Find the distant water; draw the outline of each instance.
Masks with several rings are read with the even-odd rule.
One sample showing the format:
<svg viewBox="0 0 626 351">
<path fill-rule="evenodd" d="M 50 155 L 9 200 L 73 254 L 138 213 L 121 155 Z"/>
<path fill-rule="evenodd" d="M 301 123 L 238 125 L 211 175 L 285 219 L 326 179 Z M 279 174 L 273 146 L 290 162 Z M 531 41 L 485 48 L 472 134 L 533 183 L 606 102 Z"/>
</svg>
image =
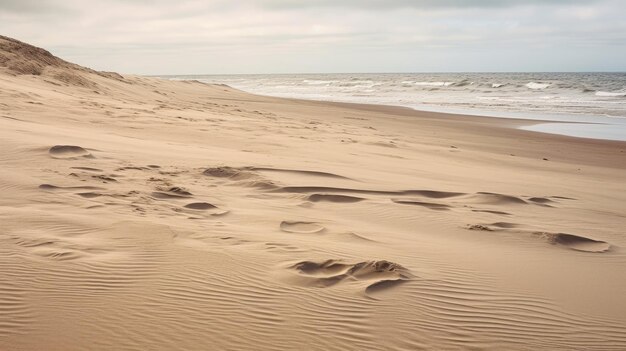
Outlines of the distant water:
<svg viewBox="0 0 626 351">
<path fill-rule="evenodd" d="M 316 100 L 363 103 L 403 106 L 421 110 L 536 119 L 541 120 L 597 123 L 586 134 L 584 126 L 563 128 L 550 124 L 544 128 L 539 124 L 528 128 L 533 130 L 585 137 L 626 140 L 626 73 L 427 73 L 410 74 L 313 74 L 281 75 L 208 75 L 166 76 L 171 79 L 194 79 L 209 83 L 223 83 L 244 91 L 262 95 Z"/>
</svg>

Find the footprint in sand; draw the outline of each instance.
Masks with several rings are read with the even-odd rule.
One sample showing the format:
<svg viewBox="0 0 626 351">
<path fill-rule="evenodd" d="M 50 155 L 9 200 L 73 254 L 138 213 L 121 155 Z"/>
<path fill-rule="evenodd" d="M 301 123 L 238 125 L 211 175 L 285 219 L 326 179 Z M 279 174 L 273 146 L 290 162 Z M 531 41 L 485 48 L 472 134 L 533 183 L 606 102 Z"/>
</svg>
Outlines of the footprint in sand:
<svg viewBox="0 0 626 351">
<path fill-rule="evenodd" d="M 528 203 L 526 201 L 518 197 L 510 195 L 496 193 L 486 192 L 477 192 L 477 193 L 466 197 L 467 203 L 479 204 L 492 205 L 509 205 L 518 204 L 523 205 Z"/>
<path fill-rule="evenodd" d="M 190 203 L 184 206 L 186 208 L 196 210 L 205 210 L 214 209 L 218 208 L 216 206 L 206 202 L 197 202 L 193 203 Z"/>
<path fill-rule="evenodd" d="M 92 172 L 103 172 L 103 170 L 102 169 L 87 167 L 71 167 L 71 169 L 75 169 L 80 170 Z"/>
<path fill-rule="evenodd" d="M 425 207 L 429 209 L 434 210 L 443 211 L 448 210 L 452 207 L 451 206 L 443 204 L 427 202 L 417 201 L 407 200 L 393 199 L 391 200 L 395 203 L 407 205 L 412 205 Z"/>
<path fill-rule="evenodd" d="M 224 166 L 222 167 L 216 167 L 208 168 L 203 171 L 203 174 L 207 176 L 219 178 L 227 178 L 235 180 L 241 180 L 250 178 L 254 176 L 254 174 L 250 172 L 243 169 L 234 168 L 232 167 Z"/>
<path fill-rule="evenodd" d="M 564 233 L 554 233 L 538 232 L 534 234 L 537 235 L 548 240 L 552 244 L 562 246 L 571 250 L 595 253 L 600 253 L 609 251 L 612 246 L 607 242 L 576 235 Z"/>
<path fill-rule="evenodd" d="M 303 261 L 288 267 L 299 274 L 293 281 L 293 283 L 311 287 L 330 287 L 342 283 L 352 283 L 356 282 L 358 286 L 364 288 L 364 292 L 368 295 L 386 290 L 410 280 L 413 276 L 409 270 L 398 264 L 384 260 L 376 260 L 360 262 L 355 264 L 349 264 L 334 260 L 327 260 L 322 262 L 308 261 Z"/>
<path fill-rule="evenodd" d="M 192 196 L 193 194 L 191 192 L 184 188 L 180 187 L 172 187 L 167 190 L 170 194 L 171 193 L 183 196 Z"/>
<path fill-rule="evenodd" d="M 508 229 L 516 228 L 518 225 L 513 223 L 503 222 L 494 222 L 496 223 L 486 224 L 468 224 L 465 229 L 476 231 L 502 231 Z"/>
<path fill-rule="evenodd" d="M 272 251 L 279 252 L 292 252 L 303 251 L 298 249 L 298 247 L 292 245 L 280 243 L 271 242 L 265 243 L 265 249 Z"/>
<path fill-rule="evenodd" d="M 480 212 L 493 214 L 500 215 L 510 216 L 512 214 L 502 211 L 490 210 L 472 209 L 472 212 Z"/>
<path fill-rule="evenodd" d="M 207 217 L 200 214 L 203 212 L 208 212 L 207 215 L 213 217 L 217 217 L 226 215 L 231 212 L 227 210 L 222 210 L 218 207 L 212 204 L 205 202 L 193 202 L 195 203 L 190 203 L 184 206 L 185 211 L 184 212 L 188 214 L 193 214 L 193 217 L 189 217 L 189 219 L 202 219 Z"/>
<path fill-rule="evenodd" d="M 610 243 L 603 241 L 577 235 L 562 233 L 534 232 L 532 234 L 545 240 L 551 244 L 563 247 L 572 250 L 593 253 L 603 253 L 611 250 L 612 246 Z M 506 222 L 497 222 L 487 225 L 479 224 L 469 225 L 465 228 L 469 230 L 478 231 L 508 231 L 519 226 L 517 224 Z"/>
<path fill-rule="evenodd" d="M 95 192 L 85 192 L 81 193 L 78 193 L 76 194 L 84 198 L 94 198 L 102 196 L 103 194 Z"/>
<path fill-rule="evenodd" d="M 93 186 L 57 186 L 49 184 L 42 184 L 40 185 L 39 186 L 39 190 L 40 189 L 48 191 L 67 190 L 104 190 L 105 188 Z"/>
<path fill-rule="evenodd" d="M 179 199 L 190 198 L 192 197 L 191 193 L 181 188 L 177 187 L 173 187 L 163 191 L 156 191 L 151 193 L 151 196 L 157 199 L 163 200 L 172 199 Z"/>
<path fill-rule="evenodd" d="M 321 202 L 344 203 L 354 203 L 359 202 L 365 200 L 364 198 L 352 196 L 345 195 L 331 194 L 313 194 L 308 197 L 308 201 L 315 202 Z"/>
<path fill-rule="evenodd" d="M 280 225 L 281 230 L 285 232 L 293 233 L 306 234 L 310 234 L 322 232 L 326 228 L 321 225 L 317 223 L 313 222 L 295 221 L 283 221 Z"/>
<path fill-rule="evenodd" d="M 536 205 L 547 207 L 554 207 L 555 201 L 545 197 L 532 197 L 527 200 Z"/>
<path fill-rule="evenodd" d="M 467 228 L 468 230 L 479 231 L 493 231 L 495 230 L 490 227 L 485 225 L 477 224 L 473 224 L 475 225 L 468 225 Z"/>
<path fill-rule="evenodd" d="M 152 192 L 151 195 L 154 198 L 162 200 L 173 199 L 189 198 L 187 197 L 189 196 L 181 196 L 179 195 L 162 192 Z"/>
<path fill-rule="evenodd" d="M 351 178 L 332 173 L 327 172 L 306 170 L 290 169 L 277 168 L 263 167 L 251 167 L 248 169 L 255 171 L 275 172 L 282 173 L 289 173 L 299 175 L 313 176 L 331 178 L 344 179 L 351 180 Z"/>
<path fill-rule="evenodd" d="M 55 145 L 49 149 L 49 153 L 51 157 L 59 159 L 70 159 L 82 157 L 83 158 L 93 158 L 93 155 L 83 148 L 79 146 L 67 145 Z"/>
</svg>

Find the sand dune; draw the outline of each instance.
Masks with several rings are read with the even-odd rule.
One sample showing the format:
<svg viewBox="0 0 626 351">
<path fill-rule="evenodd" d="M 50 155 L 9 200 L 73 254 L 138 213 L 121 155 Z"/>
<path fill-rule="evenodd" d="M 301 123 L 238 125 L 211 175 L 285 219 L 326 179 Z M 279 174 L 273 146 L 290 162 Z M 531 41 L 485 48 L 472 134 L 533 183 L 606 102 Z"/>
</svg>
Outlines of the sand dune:
<svg viewBox="0 0 626 351">
<path fill-rule="evenodd" d="M 552 136 L 514 129 L 526 121 L 427 113 L 398 108 L 303 101 L 254 96 L 225 86 L 96 72 L 64 61 L 41 49 L 0 36 L 0 350 L 626 350 L 626 238 L 625 143 Z"/>
</svg>

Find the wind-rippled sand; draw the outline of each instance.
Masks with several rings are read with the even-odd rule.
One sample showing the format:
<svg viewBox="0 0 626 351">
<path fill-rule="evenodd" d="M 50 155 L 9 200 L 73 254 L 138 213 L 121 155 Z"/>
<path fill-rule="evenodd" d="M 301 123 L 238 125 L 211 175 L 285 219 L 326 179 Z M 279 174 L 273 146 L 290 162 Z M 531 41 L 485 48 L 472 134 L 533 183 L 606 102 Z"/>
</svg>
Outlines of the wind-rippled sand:
<svg viewBox="0 0 626 351">
<path fill-rule="evenodd" d="M 487 349 L 500 350 L 557 349 L 622 350 L 626 348 L 626 232 L 626 143 L 578 139 L 540 134 L 510 128 L 526 122 L 414 112 L 404 109 L 285 100 L 250 95 L 227 87 L 102 73 L 69 64 L 25 44 L 0 37 L 0 350 L 354 350 Z"/>
</svg>

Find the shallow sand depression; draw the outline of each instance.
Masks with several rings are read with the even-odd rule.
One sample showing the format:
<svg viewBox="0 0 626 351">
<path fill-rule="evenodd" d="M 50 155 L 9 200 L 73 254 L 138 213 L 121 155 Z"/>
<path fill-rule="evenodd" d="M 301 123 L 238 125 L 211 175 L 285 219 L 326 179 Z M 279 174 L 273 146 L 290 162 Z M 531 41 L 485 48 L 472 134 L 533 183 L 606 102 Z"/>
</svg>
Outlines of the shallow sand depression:
<svg viewBox="0 0 626 351">
<path fill-rule="evenodd" d="M 53 58 L 24 44 L 0 37 L 0 54 L 39 69 L 35 72 L 0 66 L 0 349 L 5 350 L 485 350 L 626 350 L 626 232 L 624 173 L 626 169 L 626 143 L 555 136 L 514 129 L 526 121 L 429 113 L 399 108 L 278 99 L 247 94 L 225 86 L 100 73 Z"/>
</svg>

